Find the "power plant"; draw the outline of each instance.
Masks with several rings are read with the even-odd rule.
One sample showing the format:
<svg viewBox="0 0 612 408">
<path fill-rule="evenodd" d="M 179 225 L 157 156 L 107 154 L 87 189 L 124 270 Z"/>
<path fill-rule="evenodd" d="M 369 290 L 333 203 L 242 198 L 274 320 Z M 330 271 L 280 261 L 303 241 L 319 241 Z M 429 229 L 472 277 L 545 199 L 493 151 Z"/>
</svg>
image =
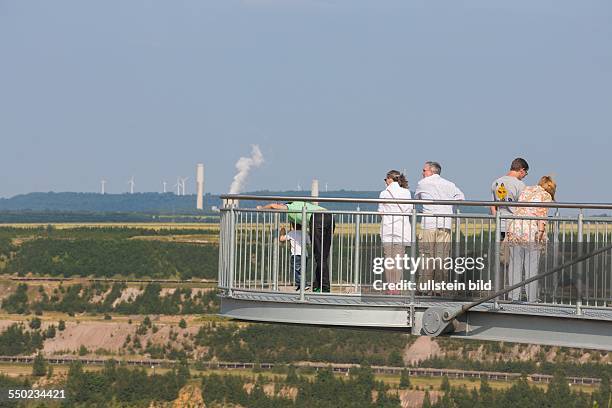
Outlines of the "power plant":
<svg viewBox="0 0 612 408">
<path fill-rule="evenodd" d="M 196 176 L 197 198 L 196 207 L 199 211 L 204 209 L 204 204 L 203 200 L 204 196 L 204 164 L 200 163 L 196 167 Z"/>
<path fill-rule="evenodd" d="M 319 197 L 319 180 L 317 179 L 313 179 L 311 185 L 311 196 L 314 197 Z M 316 202 L 314 203 L 318 205 L 318 202 Z"/>
</svg>

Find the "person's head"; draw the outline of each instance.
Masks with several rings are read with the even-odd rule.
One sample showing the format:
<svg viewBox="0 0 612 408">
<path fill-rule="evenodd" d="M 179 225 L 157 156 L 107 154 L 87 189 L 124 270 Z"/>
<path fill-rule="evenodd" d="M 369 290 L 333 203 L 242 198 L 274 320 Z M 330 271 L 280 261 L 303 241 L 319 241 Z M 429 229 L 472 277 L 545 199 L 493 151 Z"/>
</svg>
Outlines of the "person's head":
<svg viewBox="0 0 612 408">
<path fill-rule="evenodd" d="M 526 160 L 522 158 L 517 158 L 513 160 L 511 164 L 510 171 L 514 173 L 519 180 L 521 180 L 527 176 L 529 168 L 529 166 Z"/>
<path fill-rule="evenodd" d="M 386 185 L 390 185 L 392 182 L 396 182 L 402 187 L 407 189 L 408 187 L 408 183 L 406 178 L 404 174 L 396 170 L 390 170 L 389 173 L 388 171 L 384 180 Z"/>
<path fill-rule="evenodd" d="M 441 175 L 441 166 L 438 162 L 432 161 L 428 161 L 424 164 L 422 172 L 423 178 L 431 176 L 435 174 Z"/>
<path fill-rule="evenodd" d="M 556 187 L 556 183 L 552 178 L 551 176 L 544 176 L 539 179 L 538 185 L 541 187 L 551 195 L 552 200 L 555 200 Z"/>
</svg>

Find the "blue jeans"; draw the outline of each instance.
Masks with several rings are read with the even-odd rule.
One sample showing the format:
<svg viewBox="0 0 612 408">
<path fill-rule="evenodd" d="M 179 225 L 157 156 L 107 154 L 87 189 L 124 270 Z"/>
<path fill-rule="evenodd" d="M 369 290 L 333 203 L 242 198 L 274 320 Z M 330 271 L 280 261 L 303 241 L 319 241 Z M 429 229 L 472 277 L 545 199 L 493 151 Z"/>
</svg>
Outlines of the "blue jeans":
<svg viewBox="0 0 612 408">
<path fill-rule="evenodd" d="M 294 274 L 294 276 L 296 287 L 300 287 L 301 281 L 301 256 L 299 255 L 291 255 L 290 260 L 291 264 Z"/>
</svg>

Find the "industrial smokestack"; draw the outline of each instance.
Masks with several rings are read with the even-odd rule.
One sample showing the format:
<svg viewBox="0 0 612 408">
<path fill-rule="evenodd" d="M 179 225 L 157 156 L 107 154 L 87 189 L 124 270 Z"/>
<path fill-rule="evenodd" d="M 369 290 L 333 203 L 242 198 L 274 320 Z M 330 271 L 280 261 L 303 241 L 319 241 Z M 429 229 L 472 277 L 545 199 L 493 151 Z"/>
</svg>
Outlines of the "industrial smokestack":
<svg viewBox="0 0 612 408">
<path fill-rule="evenodd" d="M 204 164 L 199 163 L 196 167 L 196 173 L 197 195 L 197 200 L 196 207 L 199 211 L 204 209 L 203 201 L 204 189 Z"/>
<path fill-rule="evenodd" d="M 319 197 L 319 183 L 318 179 L 313 179 L 311 185 L 311 197 Z M 314 203 L 317 204 L 318 206 L 318 203 Z"/>
</svg>

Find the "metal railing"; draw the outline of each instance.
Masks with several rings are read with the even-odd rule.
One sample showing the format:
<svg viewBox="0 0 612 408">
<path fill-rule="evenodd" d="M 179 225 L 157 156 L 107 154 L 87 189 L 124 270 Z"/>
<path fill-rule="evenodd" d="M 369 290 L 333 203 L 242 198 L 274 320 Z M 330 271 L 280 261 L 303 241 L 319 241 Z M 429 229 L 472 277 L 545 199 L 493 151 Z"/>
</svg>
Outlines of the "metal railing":
<svg viewBox="0 0 612 408">
<path fill-rule="evenodd" d="M 300 259 L 302 285 L 296 285 L 290 242 L 279 239 L 283 230 L 296 229 L 296 224 L 287 210 L 250 208 L 243 206 L 249 202 L 319 202 L 322 206 L 354 205 L 355 209 L 309 211 L 304 207 L 301 214 L 304 220 L 318 213 L 333 215 L 335 226 L 329 248 L 329 278 L 332 294 L 343 296 L 385 296 L 410 303 L 433 297 L 449 300 L 474 301 L 528 278 L 536 273 L 554 268 L 593 249 L 612 243 L 612 217 L 585 217 L 586 210 L 612 210 L 612 204 L 542 203 L 462 201 L 399 200 L 226 195 L 226 205 L 221 211 L 221 227 L 219 269 L 219 288 L 231 296 L 233 290 L 295 294 L 295 301 L 307 301 L 308 286 L 312 286 L 317 273 L 322 274 L 314 245 L 306 245 L 307 256 Z M 381 239 L 381 222 L 385 216 L 392 226 L 409 224 L 410 244 L 396 242 L 411 260 L 427 254 L 427 242 L 422 242 L 426 231 L 420 226 L 424 217 L 443 222 L 444 218 L 450 219 L 450 229 L 444 231 L 443 247 L 438 253 L 455 261 L 451 268 L 434 271 L 436 280 L 466 285 L 456 289 L 440 291 L 422 290 L 418 287 L 424 268 L 418 268 L 414 274 L 405 269 L 400 272 L 403 281 L 416 283 L 416 289 L 380 290 L 375 288 L 375 281 L 384 281 L 388 270 L 381 274 L 374 273 L 374 263 L 385 256 L 385 247 Z M 612 258 L 609 250 L 585 261 L 559 271 L 497 300 L 584 306 L 612 308 Z M 510 223 L 522 223 L 524 233 L 532 235 L 539 221 L 545 221 L 547 243 L 534 247 L 503 242 L 501 227 L 503 221 Z M 486 207 L 490 206 L 521 207 L 545 207 L 552 215 L 545 217 L 523 217 L 461 212 L 464 207 Z M 358 205 L 411 204 L 410 212 L 393 212 L 361 211 Z M 453 204 L 458 210 L 453 214 L 423 214 L 418 207 L 424 204 Z M 482 270 L 471 269 L 458 273 L 458 259 L 484 259 Z M 314 243 L 313 227 L 304 225 L 300 235 Z M 578 216 L 560 216 L 558 209 L 569 208 L 580 210 Z M 491 287 L 468 287 L 479 281 L 491 283 Z"/>
</svg>

